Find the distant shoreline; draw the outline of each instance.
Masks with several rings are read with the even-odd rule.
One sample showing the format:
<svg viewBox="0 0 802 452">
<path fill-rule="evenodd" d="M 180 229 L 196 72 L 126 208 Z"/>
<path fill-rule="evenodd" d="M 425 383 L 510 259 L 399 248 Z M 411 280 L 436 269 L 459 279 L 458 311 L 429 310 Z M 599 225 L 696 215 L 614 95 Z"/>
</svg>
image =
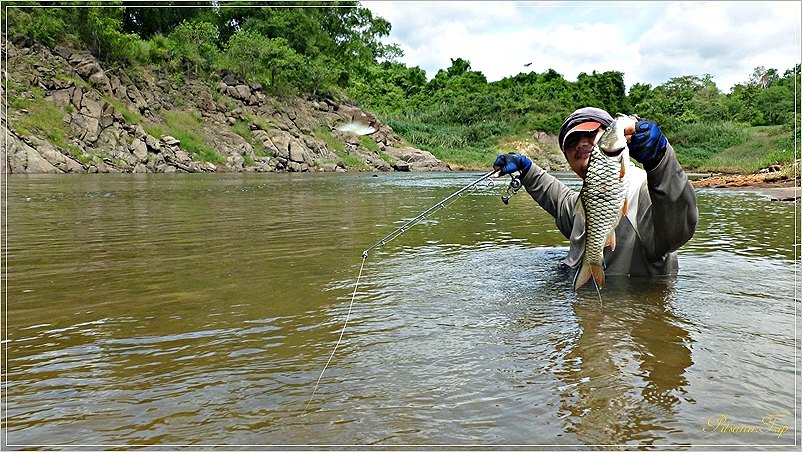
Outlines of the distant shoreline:
<svg viewBox="0 0 802 452">
<path fill-rule="evenodd" d="M 802 188 L 800 188 L 800 179 L 798 177 L 787 177 L 779 176 L 775 173 L 767 173 L 763 174 L 755 174 L 743 175 L 739 174 L 729 175 L 709 175 L 696 179 L 691 179 L 691 184 L 696 188 L 719 188 L 753 192 L 771 198 L 772 200 L 793 201 L 798 201 L 802 195 Z"/>
</svg>

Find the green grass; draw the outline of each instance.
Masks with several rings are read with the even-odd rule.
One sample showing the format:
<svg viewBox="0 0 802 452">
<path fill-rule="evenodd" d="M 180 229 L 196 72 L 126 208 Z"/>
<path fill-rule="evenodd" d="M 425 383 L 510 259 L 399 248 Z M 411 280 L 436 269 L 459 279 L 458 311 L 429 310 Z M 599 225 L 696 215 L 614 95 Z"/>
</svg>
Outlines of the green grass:
<svg viewBox="0 0 802 452">
<path fill-rule="evenodd" d="M 791 138 L 792 133 L 787 126 L 770 126 L 766 127 L 753 127 L 748 129 L 750 137 L 742 143 L 732 146 L 697 161 L 690 158 L 690 163 L 683 161 L 684 154 L 680 154 L 680 159 L 683 164 L 687 164 L 691 168 L 711 172 L 734 173 L 755 173 L 761 169 L 775 164 L 786 165 L 793 161 L 794 157 L 793 143 Z"/>
<path fill-rule="evenodd" d="M 324 142 L 331 151 L 338 155 L 345 154 L 345 143 L 333 135 L 329 129 L 325 126 L 321 126 L 313 132 L 316 138 Z"/>
<path fill-rule="evenodd" d="M 253 138 L 253 132 L 250 127 L 251 122 L 256 121 L 260 129 L 264 130 L 268 130 L 269 124 L 261 118 L 248 116 L 248 121 L 237 120 L 235 124 L 231 126 L 233 131 L 244 139 L 253 147 L 255 156 L 260 157 L 268 157 L 271 155 L 261 142 Z M 254 162 L 250 156 L 244 155 L 245 161 L 249 166 L 253 166 Z"/>
<path fill-rule="evenodd" d="M 181 142 L 180 146 L 192 155 L 193 159 L 218 164 L 225 163 L 225 158 L 218 152 L 207 145 L 203 139 L 203 124 L 202 120 L 197 113 L 175 110 L 164 111 L 164 122 L 160 124 L 149 122 L 144 122 L 143 125 L 147 133 L 156 137 L 167 135 L 173 136 Z"/>
<path fill-rule="evenodd" d="M 25 99 L 23 102 L 29 113 L 20 115 L 17 121 L 12 122 L 13 127 L 20 135 L 35 135 L 46 138 L 53 145 L 66 150 L 74 157 L 80 160 L 84 154 L 82 150 L 73 144 L 68 142 L 66 138 L 69 134 L 68 126 L 62 119 L 66 112 L 50 103 L 42 98 L 40 99 Z"/>
<path fill-rule="evenodd" d="M 370 151 L 374 152 L 379 155 L 382 160 L 392 165 L 395 161 L 389 155 L 382 151 L 378 144 L 370 137 L 370 136 L 366 135 L 361 137 L 360 142 L 363 147 Z"/>
<path fill-rule="evenodd" d="M 361 170 L 369 169 L 369 167 L 361 158 L 350 153 L 346 150 L 345 143 L 331 133 L 327 126 L 322 126 L 313 131 L 314 136 L 325 143 L 330 151 L 334 152 L 341 160 L 346 167 Z"/>
<path fill-rule="evenodd" d="M 471 124 L 440 124 L 434 123 L 421 114 L 413 113 L 408 116 L 388 114 L 382 118 L 397 133 L 412 145 L 432 153 L 435 157 L 454 166 L 464 168 L 486 168 L 493 160 L 497 154 L 496 143 L 500 140 L 521 134 L 520 127 L 507 121 L 497 120 L 482 121 Z"/>
<path fill-rule="evenodd" d="M 371 137 L 367 135 L 363 135 L 360 139 L 361 145 L 368 150 L 376 153 L 380 153 L 381 151 L 378 145 Z"/>
<path fill-rule="evenodd" d="M 108 103 L 113 106 L 116 112 L 121 113 L 126 123 L 131 124 L 141 124 L 143 121 L 143 117 L 137 112 L 131 111 L 121 100 L 117 98 L 112 96 L 102 95 L 101 98 Z"/>
</svg>

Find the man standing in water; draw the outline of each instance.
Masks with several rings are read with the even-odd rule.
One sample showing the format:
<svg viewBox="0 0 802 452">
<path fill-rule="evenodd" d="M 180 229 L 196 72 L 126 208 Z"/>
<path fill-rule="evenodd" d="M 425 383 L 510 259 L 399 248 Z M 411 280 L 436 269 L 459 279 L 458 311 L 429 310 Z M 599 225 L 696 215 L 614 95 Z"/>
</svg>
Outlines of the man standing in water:
<svg viewBox="0 0 802 452">
<path fill-rule="evenodd" d="M 628 210 L 615 228 L 616 248 L 614 252 L 608 247 L 604 252 L 607 275 L 654 276 L 675 275 L 678 269 L 676 250 L 693 237 L 698 217 L 695 193 L 677 159 L 673 149 L 655 122 L 639 118 L 625 129 L 630 156 L 643 165 L 642 170 L 629 161 Z M 520 170 L 522 185 L 536 202 L 555 218 L 557 227 L 570 242 L 569 255 L 562 261 L 566 266 L 575 267 L 581 262 L 585 238 L 585 223 L 578 192 L 569 188 L 523 155 L 516 153 L 500 154 L 492 165 L 503 175 Z M 591 150 L 594 145 L 599 129 L 609 127 L 614 120 L 609 113 L 598 108 L 586 107 L 577 110 L 567 117 L 558 133 L 559 144 L 572 170 L 581 178 L 585 178 Z"/>
</svg>

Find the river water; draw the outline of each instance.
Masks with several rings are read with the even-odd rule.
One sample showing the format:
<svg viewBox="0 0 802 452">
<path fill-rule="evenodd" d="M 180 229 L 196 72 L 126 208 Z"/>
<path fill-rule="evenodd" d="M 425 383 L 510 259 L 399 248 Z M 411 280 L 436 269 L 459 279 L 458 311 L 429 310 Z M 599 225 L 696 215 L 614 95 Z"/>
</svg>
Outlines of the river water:
<svg viewBox="0 0 802 452">
<path fill-rule="evenodd" d="M 5 233 L 2 437 L 3 448 L 106 448 L 142 445 L 267 447 L 456 446 L 533 448 L 708 445 L 749 446 L 749 450 L 799 445 L 797 314 L 799 310 L 798 271 L 795 255 L 798 204 L 770 201 L 753 193 L 698 189 L 700 220 L 696 235 L 680 252 L 680 275 L 667 279 L 609 278 L 599 297 L 590 285 L 574 293 L 570 273 L 557 267 L 568 246 L 551 219 L 523 191 L 503 206 L 504 183 L 480 187 L 370 254 L 354 294 L 363 249 L 478 176 L 473 173 L 277 174 L 11 176 L 4 187 Z M 316 383 L 340 335 L 353 294 L 353 311 L 339 347 L 311 398 Z M 560 175 L 578 190 L 578 179 Z"/>
</svg>

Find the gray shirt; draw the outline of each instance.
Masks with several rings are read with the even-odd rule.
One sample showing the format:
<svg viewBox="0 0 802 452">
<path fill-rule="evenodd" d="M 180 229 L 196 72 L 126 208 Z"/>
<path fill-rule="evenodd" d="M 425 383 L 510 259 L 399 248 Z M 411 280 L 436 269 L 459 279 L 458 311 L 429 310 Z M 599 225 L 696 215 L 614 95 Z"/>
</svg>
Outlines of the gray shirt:
<svg viewBox="0 0 802 452">
<path fill-rule="evenodd" d="M 669 144 L 666 153 L 657 167 L 647 172 L 630 162 L 629 170 L 628 214 L 622 217 L 615 230 L 616 240 L 615 252 L 607 247 L 604 252 L 607 275 L 657 276 L 676 274 L 678 268 L 676 250 L 693 237 L 698 217 L 695 193 L 676 157 L 673 147 Z M 570 188 L 538 166 L 534 164 L 522 179 L 523 186 L 536 202 L 555 218 L 557 227 L 570 242 L 569 253 L 562 263 L 574 268 L 580 263 L 584 249 L 585 233 L 585 222 L 579 199 L 579 192 Z"/>
</svg>

